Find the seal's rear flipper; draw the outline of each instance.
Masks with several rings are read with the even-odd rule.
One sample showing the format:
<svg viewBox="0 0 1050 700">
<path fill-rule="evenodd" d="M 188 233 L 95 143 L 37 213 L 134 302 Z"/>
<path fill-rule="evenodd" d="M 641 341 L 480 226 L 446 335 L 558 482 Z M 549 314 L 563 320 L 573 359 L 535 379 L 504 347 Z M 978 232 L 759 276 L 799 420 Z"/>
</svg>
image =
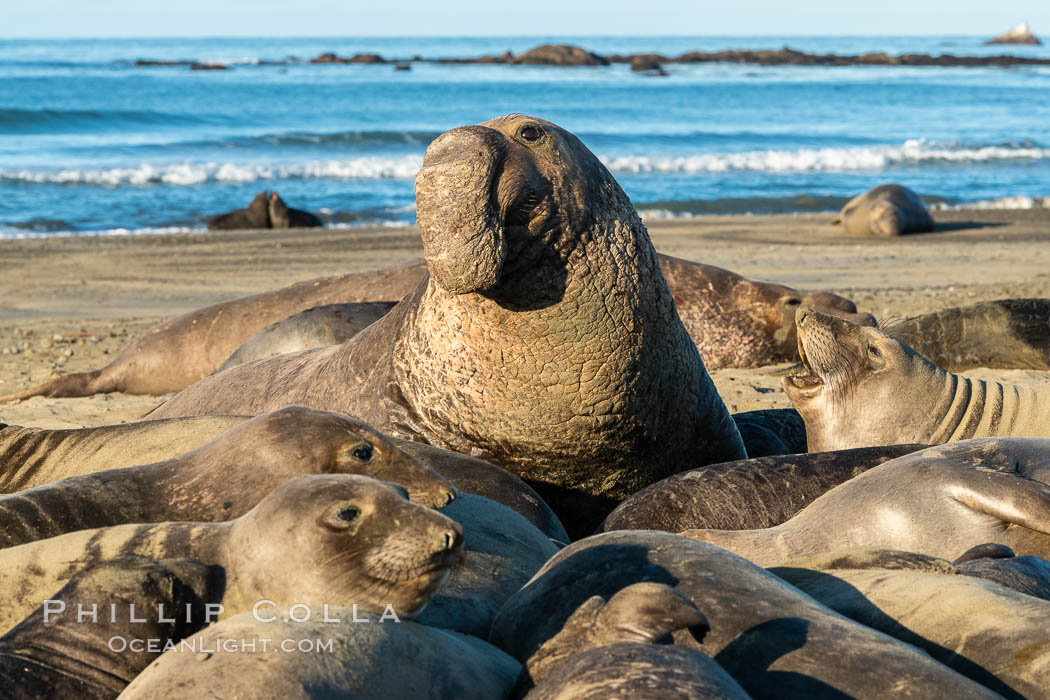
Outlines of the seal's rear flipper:
<svg viewBox="0 0 1050 700">
<path fill-rule="evenodd" d="M 1019 525 L 1039 533 L 1050 535 L 1050 489 L 1047 485 L 1016 473 L 1009 473 L 1004 470 L 975 470 L 972 474 L 981 480 L 971 484 L 956 484 L 949 487 L 949 492 L 956 500 L 978 512 L 997 518 L 1008 524 Z"/>
<path fill-rule="evenodd" d="M 56 398 L 82 397 L 105 392 L 112 389 L 106 389 L 98 386 L 97 381 L 102 373 L 101 369 L 61 376 L 20 393 L 0 397 L 0 404 L 16 403 L 37 396 Z"/>
</svg>

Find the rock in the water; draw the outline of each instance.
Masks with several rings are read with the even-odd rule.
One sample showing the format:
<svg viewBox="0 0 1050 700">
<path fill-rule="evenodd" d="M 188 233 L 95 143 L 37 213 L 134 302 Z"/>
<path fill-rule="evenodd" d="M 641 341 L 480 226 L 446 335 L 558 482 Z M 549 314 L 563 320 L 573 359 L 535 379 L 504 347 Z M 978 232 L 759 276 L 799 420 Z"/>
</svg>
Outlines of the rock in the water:
<svg viewBox="0 0 1050 700">
<path fill-rule="evenodd" d="M 1008 31 L 984 43 L 988 45 L 1000 44 L 1021 45 L 1041 45 L 1042 41 L 1032 34 L 1027 23 L 1021 23 Z"/>
</svg>

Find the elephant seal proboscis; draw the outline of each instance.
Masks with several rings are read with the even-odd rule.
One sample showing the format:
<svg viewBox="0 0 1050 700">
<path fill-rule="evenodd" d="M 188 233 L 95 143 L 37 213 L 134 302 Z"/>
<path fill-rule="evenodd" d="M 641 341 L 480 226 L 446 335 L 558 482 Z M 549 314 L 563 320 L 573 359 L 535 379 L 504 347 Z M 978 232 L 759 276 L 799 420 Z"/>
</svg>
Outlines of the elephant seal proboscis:
<svg viewBox="0 0 1050 700">
<path fill-rule="evenodd" d="M 252 200 L 248 207 L 215 216 L 208 223 L 208 230 L 227 230 L 258 229 L 271 228 L 270 220 L 269 193 L 265 191 L 257 194 Z"/>
<path fill-rule="evenodd" d="M 0 493 L 26 489 L 70 477 L 170 460 L 196 449 L 249 419 L 245 416 L 204 416 L 198 417 L 155 420 L 118 425 L 76 429 L 52 430 L 6 426 L 0 429 Z M 565 544 L 569 539 L 557 517 L 536 492 L 516 476 L 483 460 L 422 443 L 385 436 L 395 448 L 414 457 L 452 483 L 459 491 L 479 495 L 507 506 L 522 515 L 550 538 Z M 420 493 L 418 497 L 429 504 L 426 494 Z"/>
<path fill-rule="evenodd" d="M 783 380 L 784 391 L 804 420 L 810 452 L 904 443 L 936 444 L 979 437 L 1050 437 L 1050 391 L 1043 388 L 972 379 L 945 371 L 884 332 L 804 308 L 797 313 L 802 371 Z"/>
<path fill-rule="evenodd" d="M 981 543 L 1002 542 L 1018 553 L 1050 557 L 1050 440 L 1016 438 L 971 440 L 928 448 L 881 464 L 828 491 L 788 521 L 767 529 L 728 531 L 692 528 L 680 534 L 721 546 L 764 566 L 852 547 L 879 547 L 913 552 L 947 559 Z"/>
<path fill-rule="evenodd" d="M 312 213 L 302 210 L 290 208 L 276 192 L 271 192 L 268 201 L 269 222 L 271 228 L 278 229 L 320 227 L 324 224 L 321 219 Z"/>
<path fill-rule="evenodd" d="M 36 700 L 40 698 L 76 698 L 80 700 L 112 700 L 153 661 L 161 650 L 197 632 L 206 623 L 207 608 L 221 597 L 221 572 L 194 560 L 169 560 L 157 562 L 140 557 L 124 557 L 97 564 L 75 575 L 62 589 L 0 639 L 0 686 L 8 700 Z"/>
<path fill-rule="evenodd" d="M 225 576 L 222 603 L 226 616 L 249 611 L 260 599 L 286 605 L 361 605 L 367 609 L 390 605 L 399 617 L 414 617 L 448 577 L 463 548 L 462 527 L 442 514 L 408 501 L 402 488 L 359 475 L 308 475 L 283 484 L 242 517 L 223 523 L 187 523 L 133 524 L 79 531 L 0 551 L 0 630 L 14 625 L 82 569 L 101 560 L 134 554 L 154 559 L 189 557 L 222 567 Z"/>
<path fill-rule="evenodd" d="M 887 237 L 915 233 L 932 232 L 935 225 L 933 219 L 921 198 L 912 190 L 897 184 L 888 184 L 876 187 L 861 195 L 856 196 L 847 203 L 832 224 L 842 224 L 849 235 Z"/>
<path fill-rule="evenodd" d="M 1050 603 L 979 578 L 962 575 L 945 560 L 924 561 L 922 557 L 908 557 L 908 553 L 865 550 L 849 550 L 819 555 L 815 558 L 789 562 L 769 570 L 830 608 L 860 623 L 922 649 L 938 661 L 1007 698 L 1042 697 L 1050 685 Z"/>
<path fill-rule="evenodd" d="M 387 315 L 342 345 L 282 356 L 226 370 L 196 383 L 160 407 L 152 417 L 261 412 L 290 402 L 353 413 L 385 432 L 471 454 L 505 467 L 529 481 L 560 516 L 570 535 L 592 531 L 619 499 L 682 468 L 746 457 L 739 433 L 678 316 L 647 233 L 626 195 L 602 164 L 576 137 L 548 122 L 519 114 L 449 131 L 430 144 L 416 182 L 418 216 L 429 277 Z"/>
<path fill-rule="evenodd" d="M 606 519 L 602 527 L 604 531 L 646 529 L 674 532 L 699 528 L 738 530 L 768 528 L 785 522 L 830 489 L 880 464 L 928 447 L 924 445 L 896 445 L 892 446 L 805 454 L 780 455 L 707 466 L 673 475 L 634 494 L 619 505 Z"/>
<path fill-rule="evenodd" d="M 306 612 L 267 608 L 264 617 L 274 621 L 261 622 L 244 613 L 216 623 L 185 642 L 192 648 L 216 649 L 226 640 L 254 640 L 256 644 L 233 653 L 194 654 L 172 653 L 161 655 L 122 694 L 124 700 L 150 700 L 207 697 L 249 697 L 255 700 L 308 700 L 316 698 L 353 698 L 357 700 L 388 700 L 392 698 L 486 700 L 507 697 L 521 666 L 512 657 L 479 639 L 405 620 L 398 624 L 377 622 L 378 612 L 333 607 L 328 610 L 310 610 L 309 621 L 291 622 L 293 614 L 302 619 Z M 340 623 L 324 622 L 326 615 Z M 280 651 L 278 645 L 295 652 Z"/>
<path fill-rule="evenodd" d="M 118 391 L 127 393 L 157 395 L 181 390 L 216 371 L 241 345 L 273 324 L 273 334 L 302 342 L 301 351 L 326 344 L 316 338 L 325 332 L 302 324 L 317 319 L 311 315 L 289 322 L 293 332 L 284 331 L 284 319 L 312 308 L 362 302 L 394 303 L 414 290 L 428 272 L 424 261 L 410 261 L 376 270 L 308 280 L 278 289 L 219 303 L 172 318 L 138 336 L 104 368 L 62 376 L 17 394 L 0 397 L 0 403 L 26 399 L 34 396 L 71 397 Z M 871 315 L 857 312 L 854 302 L 829 292 L 805 294 L 782 285 L 754 280 L 721 268 L 658 254 L 659 263 L 673 296 L 682 321 L 710 370 L 728 367 L 752 367 L 797 360 L 793 311 L 802 304 L 867 325 L 875 325 Z M 337 332 L 348 337 L 355 333 L 353 320 Z"/>
<path fill-rule="evenodd" d="M 294 314 L 267 327 L 244 342 L 218 369 L 222 370 L 249 362 L 291 352 L 343 343 L 380 318 L 395 306 L 397 302 L 353 302 L 349 303 L 319 306 Z"/>
<path fill-rule="evenodd" d="M 743 699 L 751 697 L 716 663 L 696 650 L 660 643 L 675 633 L 686 630 L 699 642 L 710 628 L 707 619 L 692 602 L 666 584 L 644 582 L 630 585 L 617 592 L 607 602 L 598 595 L 588 599 L 569 618 L 560 632 L 545 642 L 527 661 L 512 696 L 534 699 L 599 700 L 610 697 Z"/>
<path fill-rule="evenodd" d="M 570 544 L 543 566 L 536 576 L 504 605 L 493 626 L 490 640 L 519 660 L 528 658 L 547 640 L 552 638 L 584 601 L 596 595 L 607 600 L 623 588 L 639 582 L 664 583 L 694 603 L 711 625 L 701 647 L 751 695 L 763 697 L 887 697 L 905 694 L 914 697 L 996 697 L 993 693 L 942 665 L 908 645 L 842 617 L 761 568 L 723 549 L 668 533 L 641 531 L 618 531 L 596 535 Z M 677 635 L 677 645 L 695 646 L 689 635 Z"/>
<path fill-rule="evenodd" d="M 954 373 L 980 367 L 990 368 L 1050 370 L 1050 299 L 1022 298 L 989 301 L 963 307 L 953 307 L 932 313 L 895 321 L 883 327 L 885 332 L 911 347 L 938 366 Z"/>
<path fill-rule="evenodd" d="M 240 517 L 280 485 L 304 474 L 359 474 L 401 484 L 415 503 L 441 509 L 456 497 L 456 490 L 447 480 L 361 422 L 347 416 L 294 405 L 248 420 L 194 451 L 162 462 L 71 477 L 0 497 L 0 549 L 80 530 L 125 524 L 176 521 L 216 522 Z"/>
</svg>

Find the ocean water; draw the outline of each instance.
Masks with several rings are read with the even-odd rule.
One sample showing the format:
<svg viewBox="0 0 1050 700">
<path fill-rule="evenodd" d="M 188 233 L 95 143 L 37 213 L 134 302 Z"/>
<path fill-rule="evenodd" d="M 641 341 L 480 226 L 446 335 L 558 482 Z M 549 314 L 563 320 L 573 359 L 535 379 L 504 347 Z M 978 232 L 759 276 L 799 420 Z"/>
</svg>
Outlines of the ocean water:
<svg viewBox="0 0 1050 700">
<path fill-rule="evenodd" d="M 576 133 L 610 168 L 639 209 L 647 216 L 835 210 L 849 197 L 880 183 L 901 182 L 942 206 L 979 202 L 986 206 L 1029 206 L 1050 194 L 1050 67 L 988 68 L 812 67 L 713 64 L 668 66 L 669 78 L 633 75 L 625 65 L 595 68 L 414 64 L 411 71 L 394 71 L 390 65 L 264 65 L 266 60 L 375 51 L 389 58 L 473 56 L 528 49 L 544 42 L 574 43 L 600 53 L 657 51 L 672 56 L 688 50 L 789 47 L 808 52 L 862 53 L 867 51 L 1050 56 L 1050 47 L 985 47 L 981 37 L 503 37 L 499 38 L 240 38 L 108 40 L 0 40 L 0 237 L 204 229 L 209 215 L 244 206 L 260 190 L 277 190 L 291 206 L 317 211 L 329 226 L 414 222 L 413 180 L 428 142 L 447 129 L 516 111 L 547 118 Z M 227 71 L 192 71 L 185 67 L 134 67 L 135 59 L 184 59 L 231 64 Z"/>
</svg>

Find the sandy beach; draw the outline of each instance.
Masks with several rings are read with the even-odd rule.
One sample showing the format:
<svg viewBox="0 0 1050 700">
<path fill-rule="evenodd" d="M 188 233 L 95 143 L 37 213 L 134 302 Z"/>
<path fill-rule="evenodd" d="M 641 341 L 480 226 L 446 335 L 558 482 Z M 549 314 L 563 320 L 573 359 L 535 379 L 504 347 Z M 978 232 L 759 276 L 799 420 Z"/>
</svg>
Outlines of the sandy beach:
<svg viewBox="0 0 1050 700">
<path fill-rule="evenodd" d="M 160 321 L 201 306 L 311 278 L 374 268 L 422 256 L 417 230 L 408 226 L 368 228 L 122 236 L 88 236 L 0 240 L 0 394 L 14 393 L 58 374 L 97 368 L 109 362 L 131 338 Z M 728 216 L 646 222 L 658 251 L 723 267 L 749 276 L 779 282 L 805 291 L 826 290 L 842 294 L 879 318 L 908 316 L 978 301 L 1012 297 L 1050 297 L 1050 209 L 1026 210 L 967 210 L 936 212 L 937 232 L 884 240 L 852 238 L 828 224 L 828 215 Z M 0 422 L 41 427 L 79 427 L 137 420 L 164 398 L 113 394 L 77 399 L 34 399 L 12 406 L 0 406 Z M 712 374 L 731 412 L 789 406 L 780 386 L 782 366 L 747 370 L 722 370 Z M 1014 382 L 1050 382 L 1050 372 L 974 370 L 970 375 Z"/>
</svg>

